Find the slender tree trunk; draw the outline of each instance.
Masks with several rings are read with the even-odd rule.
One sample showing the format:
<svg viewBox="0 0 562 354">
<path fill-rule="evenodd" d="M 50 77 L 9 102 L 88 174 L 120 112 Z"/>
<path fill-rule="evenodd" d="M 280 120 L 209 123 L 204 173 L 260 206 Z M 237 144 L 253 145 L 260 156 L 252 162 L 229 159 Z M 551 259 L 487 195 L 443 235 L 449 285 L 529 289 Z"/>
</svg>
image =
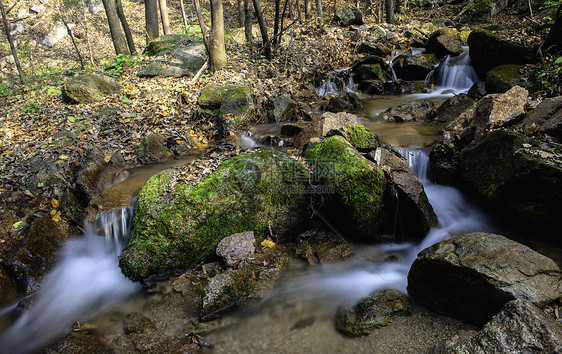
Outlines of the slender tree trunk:
<svg viewBox="0 0 562 354">
<path fill-rule="evenodd" d="M 82 70 L 84 70 L 85 69 L 83 59 L 81 54 L 77 45 L 71 29 L 65 20 L 57 4 L 57 10 L 62 21 L 67 30 L 67 32 L 70 37 L 76 52 L 78 56 L 80 65 Z"/>
<path fill-rule="evenodd" d="M 385 0 L 386 14 L 386 22 L 389 24 L 394 24 L 394 0 Z"/>
<path fill-rule="evenodd" d="M 187 28 L 188 26 L 187 15 L 186 17 L 184 1 L 182 0 L 180 0 L 181 13 L 184 26 Z"/>
<path fill-rule="evenodd" d="M 116 8 L 116 11 L 124 31 L 128 47 L 131 54 L 134 54 L 136 51 L 131 31 L 125 16 L 123 8 L 123 0 L 117 0 L 115 4 Z"/>
<path fill-rule="evenodd" d="M 334 20 L 336 18 L 337 10 L 337 0 L 334 0 L 333 3 L 333 16 Z"/>
<path fill-rule="evenodd" d="M 311 18 L 311 1 L 313 0 L 304 0 L 305 10 L 305 18 L 306 20 L 310 20 Z"/>
<path fill-rule="evenodd" d="M 205 45 L 207 52 L 207 53 L 210 57 L 209 36 L 204 20 L 201 9 L 200 1 L 198 0 L 194 0 L 194 4 L 196 11 L 196 13 L 200 27 L 202 33 L 204 45 Z"/>
<path fill-rule="evenodd" d="M 301 12 L 300 7 L 299 0 L 295 0 L 295 5 L 297 13 L 297 17 L 302 20 Z"/>
<path fill-rule="evenodd" d="M 9 42 L 16 67 L 18 71 L 19 77 L 22 84 L 25 84 L 25 80 L 22 68 L 21 67 L 18 57 L 16 48 L 13 42 L 12 36 L 10 35 L 10 31 L 7 19 L 6 14 L 2 0 L 0 0 L 0 8 L 2 15 L 2 19 L 4 27 L 5 32 Z"/>
<path fill-rule="evenodd" d="M 285 14 L 287 9 L 288 4 L 290 4 L 290 0 L 285 0 L 283 7 L 282 14 L 281 12 L 280 27 L 280 31 L 282 32 L 283 30 Z M 278 43 L 280 43 L 280 40 L 281 36 L 279 36 L 276 41 Z"/>
<path fill-rule="evenodd" d="M 322 0 L 316 0 L 316 5 L 317 15 L 320 20 L 323 21 L 323 15 Z"/>
<path fill-rule="evenodd" d="M 245 21 L 244 2 L 244 0 L 237 0 L 237 10 L 239 27 L 244 27 Z"/>
<path fill-rule="evenodd" d="M 116 10 L 115 3 L 111 0 L 102 0 L 106 13 L 108 21 L 110 32 L 114 46 L 116 54 L 128 55 L 130 54 L 119 20 Z"/>
<path fill-rule="evenodd" d="M 224 24 L 223 5 L 222 0 L 211 0 L 211 26 L 212 26 L 209 38 L 210 71 L 216 71 L 225 66 L 227 61 L 224 37 Z"/>
<path fill-rule="evenodd" d="M 293 19 L 294 16 L 293 11 L 293 4 L 291 0 L 288 0 L 288 12 L 287 16 L 289 19 Z"/>
<path fill-rule="evenodd" d="M 145 17 L 146 27 L 147 43 L 155 39 L 159 36 L 158 17 L 158 0 L 145 0 Z"/>
<path fill-rule="evenodd" d="M 81 0 L 83 11 L 84 23 L 85 39 L 86 37 L 87 46 L 89 54 L 89 60 L 91 65 L 93 66 L 95 65 L 92 48 L 91 49 L 91 44 L 89 38 L 88 30 L 88 26 L 86 12 L 86 8 L 84 0 Z"/>
<path fill-rule="evenodd" d="M 275 7 L 274 26 L 274 31 L 273 35 L 275 39 L 276 37 L 279 32 L 280 12 L 280 6 L 281 0 L 275 0 Z M 274 41 L 274 46 L 277 42 L 278 44 L 278 40 L 276 39 Z"/>
<path fill-rule="evenodd" d="M 269 61 L 271 58 L 271 47 L 268 36 L 267 32 L 267 28 L 263 17 L 261 9 L 260 0 L 253 0 L 254 7 L 255 11 L 258 21 L 262 38 L 262 40 L 264 47 L 264 52 L 265 56 Z"/>
<path fill-rule="evenodd" d="M 172 33 L 171 32 L 168 13 L 167 4 L 166 0 L 158 0 L 159 10 L 160 10 L 160 14 L 163 30 L 164 35 L 168 34 Z"/>
<path fill-rule="evenodd" d="M 250 44 L 253 40 L 252 19 L 252 12 L 250 6 L 250 0 L 243 0 L 244 4 L 245 20 L 245 30 L 246 42 Z"/>
</svg>

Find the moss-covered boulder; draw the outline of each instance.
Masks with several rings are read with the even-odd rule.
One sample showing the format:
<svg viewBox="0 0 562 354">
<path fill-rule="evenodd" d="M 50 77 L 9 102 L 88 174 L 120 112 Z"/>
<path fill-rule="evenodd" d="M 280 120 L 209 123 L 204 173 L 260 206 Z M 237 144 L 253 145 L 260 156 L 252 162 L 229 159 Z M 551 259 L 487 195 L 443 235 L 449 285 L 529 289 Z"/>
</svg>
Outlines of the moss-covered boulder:
<svg viewBox="0 0 562 354">
<path fill-rule="evenodd" d="M 447 55 L 451 55 L 453 56 L 461 54 L 462 52 L 461 42 L 456 35 L 452 35 L 448 33 L 444 30 L 437 30 L 431 34 L 425 44 L 426 52 L 429 53 L 434 53 L 439 59 Z"/>
<path fill-rule="evenodd" d="M 323 140 L 318 143 L 309 145 L 305 152 L 305 156 L 314 166 L 314 180 L 321 185 L 333 188 L 334 193 L 326 196 L 326 202 L 321 210 L 324 216 L 333 221 L 341 232 L 353 238 L 363 240 L 376 240 L 383 223 L 383 195 L 386 183 L 384 172 L 374 163 L 364 157 L 344 138 L 340 136 L 334 136 Z"/>
<path fill-rule="evenodd" d="M 361 81 L 370 80 L 379 80 L 385 83 L 387 78 L 385 75 L 384 70 L 382 65 L 377 63 L 371 64 L 366 64 L 359 66 L 356 71 L 356 75 L 357 79 Z"/>
<path fill-rule="evenodd" d="M 161 36 L 150 42 L 144 50 L 143 54 L 156 57 L 136 74 L 140 77 L 150 77 L 161 76 L 174 77 L 193 76 L 204 64 L 206 55 L 205 49 L 201 38 L 177 34 L 170 34 Z"/>
<path fill-rule="evenodd" d="M 378 136 L 374 133 L 368 130 L 361 124 L 357 124 L 347 128 L 344 134 L 346 140 L 350 142 L 358 151 L 363 152 L 369 152 L 375 149 L 380 146 L 380 142 Z"/>
<path fill-rule="evenodd" d="M 500 65 L 509 64 L 524 64 L 537 62 L 536 55 L 530 47 L 518 44 L 503 38 L 499 35 L 485 30 L 473 30 L 468 37 L 468 44 L 470 48 L 471 65 L 474 67 L 479 77 L 484 77 L 489 70 Z"/>
<path fill-rule="evenodd" d="M 256 115 L 254 102 L 252 93 L 252 89 L 248 86 L 218 85 L 207 85 L 200 91 L 200 95 L 197 102 L 201 108 L 212 111 L 218 119 L 221 133 L 225 134 L 229 131 L 234 131 L 246 128 L 253 122 L 253 119 Z"/>
<path fill-rule="evenodd" d="M 401 55 L 393 61 L 393 68 L 398 78 L 406 80 L 425 80 L 428 75 L 434 68 L 435 64 L 437 64 L 437 58 L 435 54 L 417 54 L 415 55 Z"/>
<path fill-rule="evenodd" d="M 502 93 L 507 91 L 513 87 L 517 85 L 524 86 L 524 82 L 521 78 L 520 70 L 522 67 L 521 65 L 509 64 L 501 65 L 492 69 L 487 73 L 486 78 L 485 88 L 488 93 Z"/>
<path fill-rule="evenodd" d="M 460 158 L 460 170 L 463 181 L 484 199 L 512 225 L 517 225 L 521 228 L 530 229 L 536 237 L 549 238 L 558 243 L 562 242 L 558 235 L 560 215 L 558 211 L 562 197 L 562 189 L 560 183 L 562 179 L 562 152 L 559 147 L 530 138 L 520 133 L 503 130 L 497 130 L 489 133 L 483 138 L 462 150 Z"/>
<path fill-rule="evenodd" d="M 357 304 L 347 307 L 342 306 L 338 307 L 336 315 L 336 325 L 337 329 L 349 335 L 354 336 L 368 335 L 374 330 L 388 325 L 395 320 L 410 315 L 412 310 L 408 297 L 399 291 L 394 289 L 385 289 L 373 292 L 372 294 L 360 300 Z"/>
<path fill-rule="evenodd" d="M 270 228 L 279 238 L 295 237 L 298 230 L 309 217 L 308 198 L 303 192 L 308 184 L 309 176 L 305 168 L 297 162 L 280 153 L 270 150 L 257 150 L 230 159 L 224 162 L 210 175 L 194 187 L 182 179 L 181 170 L 166 171 L 152 177 L 141 190 L 135 205 L 131 237 L 127 247 L 120 257 L 120 266 L 124 274 L 132 279 L 139 280 L 153 274 L 160 274 L 187 268 L 213 254 L 217 245 L 222 238 L 238 232 L 253 231 L 258 235 Z"/>
<path fill-rule="evenodd" d="M 362 104 L 358 96 L 354 93 L 350 92 L 346 92 L 343 96 L 337 96 L 330 98 L 330 99 L 326 107 L 326 111 L 335 113 L 344 112 L 351 112 L 358 108 L 362 107 Z"/>
<path fill-rule="evenodd" d="M 363 25 L 363 14 L 359 8 L 352 8 L 345 6 L 335 14 L 335 19 L 340 25 L 344 27 L 348 27 L 352 25 Z"/>
<path fill-rule="evenodd" d="M 93 73 L 78 76 L 71 78 L 62 88 L 62 98 L 64 102 L 73 104 L 78 103 L 86 103 L 98 101 L 106 96 L 118 93 L 120 89 L 116 80 L 108 76 Z"/>
</svg>

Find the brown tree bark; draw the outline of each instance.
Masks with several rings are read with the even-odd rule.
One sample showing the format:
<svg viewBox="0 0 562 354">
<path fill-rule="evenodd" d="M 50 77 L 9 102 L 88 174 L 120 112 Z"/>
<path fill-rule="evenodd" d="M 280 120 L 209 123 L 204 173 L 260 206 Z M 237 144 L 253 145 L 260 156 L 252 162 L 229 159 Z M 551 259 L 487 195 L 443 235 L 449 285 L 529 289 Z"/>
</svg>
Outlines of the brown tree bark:
<svg viewBox="0 0 562 354">
<path fill-rule="evenodd" d="M 395 20 L 394 19 L 394 0 L 385 0 L 386 16 L 386 22 L 389 24 L 394 24 Z"/>
<path fill-rule="evenodd" d="M 239 27 L 244 27 L 245 23 L 244 1 L 245 0 L 237 0 L 237 16 Z"/>
<path fill-rule="evenodd" d="M 211 71 L 216 71 L 225 66 L 227 61 L 224 37 L 224 16 L 222 0 L 211 0 L 211 31 L 209 37 L 209 65 Z"/>
<path fill-rule="evenodd" d="M 264 47 L 264 52 L 265 56 L 269 61 L 271 58 L 271 47 L 268 36 L 267 32 L 267 28 L 262 14 L 260 0 L 253 0 L 254 7 L 258 21 L 262 38 L 262 40 Z"/>
<path fill-rule="evenodd" d="M 322 0 L 316 0 L 316 6 L 317 16 L 322 22 L 323 20 L 323 15 Z"/>
<path fill-rule="evenodd" d="M 206 48 L 208 56 L 209 54 L 210 56 L 209 41 L 209 35 L 204 20 L 201 9 L 200 1 L 198 0 L 194 0 L 194 4 L 198 20 L 202 34 L 203 40 L 203 42 Z"/>
<path fill-rule="evenodd" d="M 305 12 L 305 19 L 307 20 L 311 19 L 311 1 L 313 0 L 304 0 Z"/>
<path fill-rule="evenodd" d="M 125 34 L 126 39 L 129 50 L 131 54 L 137 53 L 136 52 L 136 51 L 131 31 L 125 16 L 123 8 L 123 0 L 117 0 L 115 4 L 117 13 L 118 16 Z"/>
<path fill-rule="evenodd" d="M 249 43 L 253 41 L 252 18 L 252 13 L 251 9 L 250 0 L 242 0 L 244 1 L 245 23 L 244 22 L 245 32 L 246 42 Z"/>
<path fill-rule="evenodd" d="M 104 6 L 108 21 L 111 36 L 116 54 L 129 55 L 130 53 L 121 26 L 117 13 L 114 1 L 112 0 L 102 0 Z"/>
<path fill-rule="evenodd" d="M 184 26 L 187 28 L 188 26 L 187 15 L 186 17 L 184 1 L 182 0 L 180 0 L 181 13 Z"/>
<path fill-rule="evenodd" d="M 164 35 L 172 33 L 171 32 L 169 20 L 167 4 L 166 0 L 158 0 L 158 2 L 163 31 Z"/>
<path fill-rule="evenodd" d="M 13 40 L 10 34 L 10 31 L 7 19 L 6 14 L 2 0 L 0 0 L 0 7 L 4 29 L 10 45 L 12 54 L 17 68 L 20 80 L 22 84 L 25 84 L 25 78 L 18 57 L 16 48 L 13 42 Z"/>
<path fill-rule="evenodd" d="M 158 0 L 145 0 L 145 17 L 146 27 L 147 43 L 155 39 L 159 36 L 158 17 Z"/>
</svg>

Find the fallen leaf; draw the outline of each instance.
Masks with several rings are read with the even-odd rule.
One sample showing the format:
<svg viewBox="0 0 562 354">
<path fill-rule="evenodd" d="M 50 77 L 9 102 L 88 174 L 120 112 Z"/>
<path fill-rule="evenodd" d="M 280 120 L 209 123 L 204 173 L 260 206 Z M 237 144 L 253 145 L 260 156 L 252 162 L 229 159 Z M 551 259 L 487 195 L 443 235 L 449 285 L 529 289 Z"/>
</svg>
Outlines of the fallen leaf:
<svg viewBox="0 0 562 354">
<path fill-rule="evenodd" d="M 68 160 L 69 158 L 69 156 L 64 154 L 60 154 L 58 158 L 62 160 Z"/>
<path fill-rule="evenodd" d="M 59 205 L 59 201 L 57 199 L 53 198 L 51 200 L 51 206 L 52 204 L 53 208 L 57 208 Z"/>
<path fill-rule="evenodd" d="M 55 222 L 59 222 L 61 220 L 61 216 L 60 212 L 58 212 L 54 214 L 51 219 Z"/>
<path fill-rule="evenodd" d="M 122 123 L 129 123 L 131 120 L 131 118 L 119 118 L 119 122 Z"/>
<path fill-rule="evenodd" d="M 262 241 L 261 245 L 265 247 L 272 248 L 275 246 L 275 243 L 269 239 L 265 239 L 267 240 Z"/>
<path fill-rule="evenodd" d="M 104 160 L 106 163 L 110 163 L 109 162 L 111 159 L 111 155 L 108 155 L 104 156 Z"/>
<path fill-rule="evenodd" d="M 19 221 L 15 223 L 14 223 L 12 227 L 15 229 L 19 229 L 24 227 L 27 226 L 27 222 L 26 224 L 25 220 L 21 220 Z"/>
</svg>

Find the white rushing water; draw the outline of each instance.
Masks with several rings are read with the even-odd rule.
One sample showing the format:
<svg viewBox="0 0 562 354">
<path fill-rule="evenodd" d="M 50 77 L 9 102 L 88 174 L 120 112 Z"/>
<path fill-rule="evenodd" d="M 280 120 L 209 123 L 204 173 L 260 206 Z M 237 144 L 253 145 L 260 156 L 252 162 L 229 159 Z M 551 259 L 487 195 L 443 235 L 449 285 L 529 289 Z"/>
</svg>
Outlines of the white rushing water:
<svg viewBox="0 0 562 354">
<path fill-rule="evenodd" d="M 348 262 L 316 268 L 308 274 L 294 278 L 271 296 L 285 295 L 311 301 L 316 300 L 341 303 L 352 303 L 376 290 L 386 288 L 393 288 L 406 292 L 407 280 L 407 275 L 411 265 L 420 251 L 436 243 L 462 233 L 473 231 L 483 231 L 490 232 L 494 231 L 481 210 L 456 188 L 433 184 L 429 175 L 429 159 L 427 153 L 421 150 L 401 150 L 411 168 L 423 184 L 429 200 L 438 218 L 439 226 L 431 230 L 420 243 L 384 244 L 372 246 L 361 252 L 359 257 Z M 369 258 L 383 259 L 389 255 L 397 256 L 399 260 L 379 261 L 370 261 Z"/>
<path fill-rule="evenodd" d="M 58 265 L 46 276 L 31 305 L 11 327 L 0 336 L 0 353 L 30 353 L 69 331 L 75 321 L 88 319 L 125 300 L 139 290 L 139 286 L 124 277 L 119 268 L 117 256 L 122 250 L 128 236 L 132 211 L 132 207 L 101 213 L 96 223 L 85 223 L 85 235 L 81 238 L 67 241 L 62 250 L 62 258 Z"/>
<path fill-rule="evenodd" d="M 436 90 L 451 89 L 458 93 L 467 93 L 474 83 L 478 81 L 478 77 L 473 67 L 470 65 L 471 61 L 468 47 L 463 47 L 463 52 L 457 56 L 453 56 L 447 55 L 441 64 L 437 68 L 435 73 L 436 77 Z"/>
</svg>

